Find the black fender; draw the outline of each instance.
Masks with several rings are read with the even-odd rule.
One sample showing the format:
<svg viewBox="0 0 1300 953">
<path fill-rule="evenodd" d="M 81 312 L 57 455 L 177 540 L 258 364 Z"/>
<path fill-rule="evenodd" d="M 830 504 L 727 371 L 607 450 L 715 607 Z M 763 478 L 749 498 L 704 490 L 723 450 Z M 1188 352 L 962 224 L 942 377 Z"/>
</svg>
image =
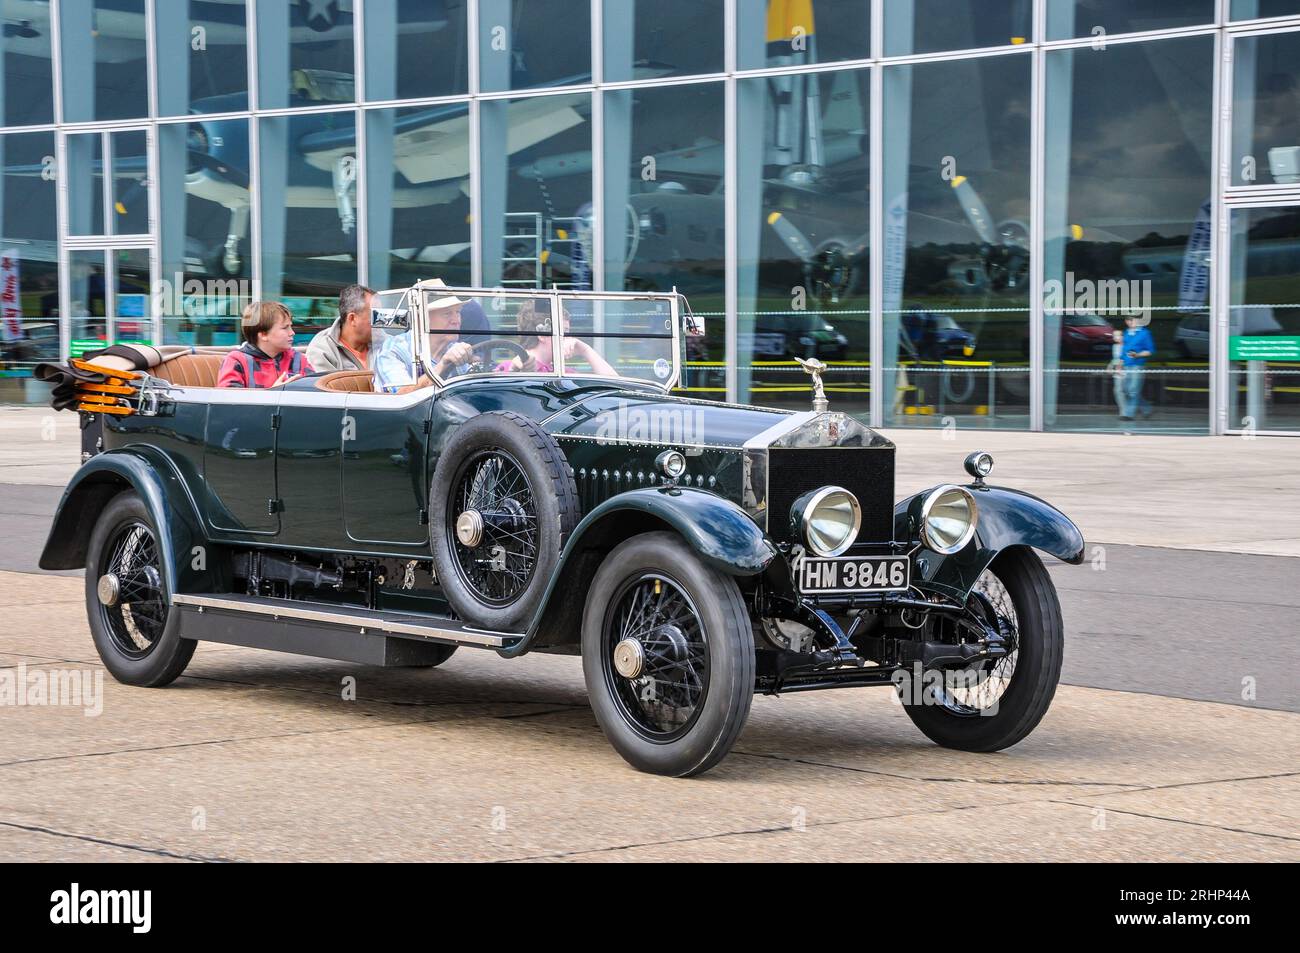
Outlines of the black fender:
<svg viewBox="0 0 1300 953">
<path fill-rule="evenodd" d="M 677 532 L 705 563 L 735 577 L 750 577 L 762 573 L 777 555 L 775 546 L 741 506 L 704 489 L 669 486 L 631 490 L 605 500 L 584 517 L 567 540 L 558 566 L 523 641 L 500 654 L 510 657 L 522 654 L 535 644 L 577 641 L 586 589 L 606 552 L 626 539 L 641 533 L 670 529 Z"/>
<path fill-rule="evenodd" d="M 44 570 L 82 569 L 86 564 L 89 538 L 100 513 L 114 496 L 130 489 L 138 494 L 151 515 L 156 532 L 164 576 L 169 593 L 194 589 L 206 572 L 195 568 L 194 548 L 207 544 L 195 508 L 179 475 L 164 454 L 148 446 L 135 446 L 94 455 L 76 472 L 60 500 L 39 565 Z"/>
<path fill-rule="evenodd" d="M 1028 546 L 1074 565 L 1082 563 L 1085 555 L 1085 540 L 1077 525 L 1052 505 L 1031 494 L 1006 487 L 967 485 L 976 502 L 978 516 L 975 536 L 963 550 L 946 557 L 920 546 L 913 558 L 913 579 L 924 588 L 929 587 L 964 601 L 981 574 L 1002 550 L 1015 546 Z M 899 502 L 895 509 L 895 539 L 919 544 L 919 514 L 922 502 L 933 488 Z"/>
</svg>

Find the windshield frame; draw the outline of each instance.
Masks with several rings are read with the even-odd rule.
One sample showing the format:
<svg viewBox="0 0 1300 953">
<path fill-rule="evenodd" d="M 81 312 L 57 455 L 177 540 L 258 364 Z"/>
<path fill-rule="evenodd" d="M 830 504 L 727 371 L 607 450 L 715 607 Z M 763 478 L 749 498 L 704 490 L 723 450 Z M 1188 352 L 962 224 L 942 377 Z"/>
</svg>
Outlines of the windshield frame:
<svg viewBox="0 0 1300 953">
<path fill-rule="evenodd" d="M 407 303 L 411 327 L 416 329 L 416 339 L 413 343 L 417 360 L 438 390 L 465 381 L 510 378 L 523 380 L 573 378 L 608 380 L 648 385 L 669 393 L 680 384 L 683 355 L 683 297 L 680 293 L 601 292 L 560 289 L 473 288 L 435 285 L 427 280 L 408 287 L 410 297 Z M 552 314 L 563 314 L 564 302 L 591 301 L 598 311 L 601 302 L 659 301 L 667 303 L 669 308 L 671 351 L 671 371 L 663 381 L 618 374 L 610 375 L 591 372 L 569 372 L 565 365 L 563 350 L 564 327 L 562 321 L 553 321 L 551 330 L 554 370 L 546 372 L 526 371 L 510 372 L 486 371 L 461 374 L 445 379 L 433 374 L 435 363 L 430 349 L 426 298 L 450 296 L 481 299 L 494 297 L 548 299 Z M 661 340 L 661 336 L 611 335 L 626 340 Z M 400 294 L 402 289 L 394 289 L 380 294 Z M 501 332 L 502 339 L 518 336 Z"/>
</svg>

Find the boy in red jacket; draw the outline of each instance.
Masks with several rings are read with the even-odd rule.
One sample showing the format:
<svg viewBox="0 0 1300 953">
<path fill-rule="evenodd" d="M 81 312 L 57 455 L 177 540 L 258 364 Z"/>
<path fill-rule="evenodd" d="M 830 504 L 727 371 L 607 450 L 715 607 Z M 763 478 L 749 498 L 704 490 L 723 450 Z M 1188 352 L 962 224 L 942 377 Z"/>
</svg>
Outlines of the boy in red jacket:
<svg viewBox="0 0 1300 953">
<path fill-rule="evenodd" d="M 220 369 L 217 387 L 267 388 L 280 386 L 314 370 L 304 356 L 293 349 L 292 315 L 282 303 L 271 301 L 251 302 L 244 310 L 241 325 L 245 342 L 226 356 Z"/>
</svg>

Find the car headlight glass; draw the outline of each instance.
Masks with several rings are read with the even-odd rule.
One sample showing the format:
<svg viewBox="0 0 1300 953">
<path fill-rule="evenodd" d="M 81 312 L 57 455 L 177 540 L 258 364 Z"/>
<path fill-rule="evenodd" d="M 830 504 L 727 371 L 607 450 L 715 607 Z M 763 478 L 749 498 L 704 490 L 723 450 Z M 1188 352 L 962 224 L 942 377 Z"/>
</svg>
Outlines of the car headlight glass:
<svg viewBox="0 0 1300 953">
<path fill-rule="evenodd" d="M 857 538 L 861 525 L 861 507 L 856 497 L 846 489 L 831 486 L 823 488 L 803 496 L 795 503 L 792 514 L 800 536 L 808 548 L 819 556 L 838 556 L 847 550 Z"/>
<path fill-rule="evenodd" d="M 921 511 L 921 540 L 927 548 L 942 555 L 950 555 L 964 548 L 973 537 L 978 519 L 977 506 L 971 493 L 962 487 L 944 486 L 932 491 L 924 500 Z"/>
</svg>

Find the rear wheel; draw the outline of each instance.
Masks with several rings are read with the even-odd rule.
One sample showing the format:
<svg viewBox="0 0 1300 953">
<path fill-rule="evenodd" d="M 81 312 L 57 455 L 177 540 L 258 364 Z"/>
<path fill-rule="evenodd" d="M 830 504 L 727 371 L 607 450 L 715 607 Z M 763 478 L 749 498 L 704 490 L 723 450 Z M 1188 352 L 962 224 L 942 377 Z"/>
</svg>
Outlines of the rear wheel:
<svg viewBox="0 0 1300 953">
<path fill-rule="evenodd" d="M 705 565 L 675 533 L 646 533 L 622 543 L 607 556 L 595 577 L 588 595 L 582 630 L 582 655 L 587 688 L 598 723 L 613 746 L 634 767 L 650 773 L 680 777 L 701 773 L 716 764 L 729 751 L 747 720 L 754 688 L 754 650 L 752 628 L 735 579 Z"/>
<path fill-rule="evenodd" d="M 147 508 L 135 493 L 129 492 L 116 496 L 103 511 L 91 535 L 87 554 L 85 587 L 89 625 L 96 648 L 107 670 L 120 682 L 147 687 L 161 687 L 175 680 L 184 670 L 196 649 L 196 642 L 180 638 L 179 613 L 173 612 L 166 584 L 157 535 Z"/>
<path fill-rule="evenodd" d="M 920 730 L 941 746 L 967 751 L 990 752 L 1013 746 L 1029 734 L 1047 712 L 1058 684 L 1063 654 L 1063 622 L 1054 586 L 1039 557 L 1031 549 L 1018 547 L 1002 552 L 979 578 L 971 594 L 971 610 L 1000 632 L 1008 649 L 1006 656 L 963 669 L 927 673 L 925 682 L 908 684 L 910 699 L 903 707 Z"/>
</svg>

